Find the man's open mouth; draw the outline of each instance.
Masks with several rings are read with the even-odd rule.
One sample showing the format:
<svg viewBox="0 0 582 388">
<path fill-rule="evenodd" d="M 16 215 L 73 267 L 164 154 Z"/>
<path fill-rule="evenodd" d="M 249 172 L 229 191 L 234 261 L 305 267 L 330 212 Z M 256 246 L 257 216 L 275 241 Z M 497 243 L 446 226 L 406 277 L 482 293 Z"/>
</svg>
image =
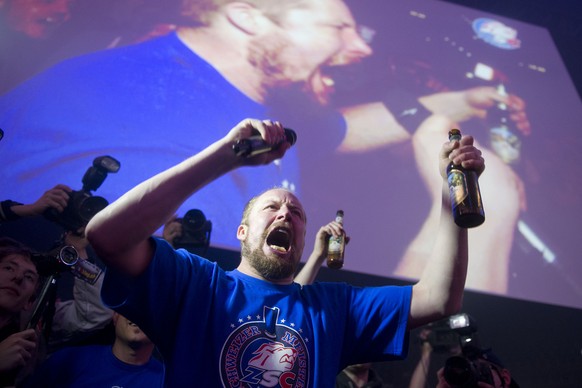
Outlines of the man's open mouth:
<svg viewBox="0 0 582 388">
<path fill-rule="evenodd" d="M 270 248 L 276 251 L 281 252 L 288 252 L 290 248 L 291 244 L 291 231 L 285 228 L 279 227 L 272 230 L 268 235 L 266 241 Z"/>
</svg>

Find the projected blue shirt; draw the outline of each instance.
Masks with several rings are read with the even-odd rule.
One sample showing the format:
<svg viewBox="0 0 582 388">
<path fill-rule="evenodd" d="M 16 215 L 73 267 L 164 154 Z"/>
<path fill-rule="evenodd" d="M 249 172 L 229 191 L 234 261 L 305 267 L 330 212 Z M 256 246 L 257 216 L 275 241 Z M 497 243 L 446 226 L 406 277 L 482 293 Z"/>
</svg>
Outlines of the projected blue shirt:
<svg viewBox="0 0 582 388">
<path fill-rule="evenodd" d="M 95 53 L 64 61 L 26 82 L 0 99 L 0 126 L 6 133 L 0 145 L 1 181 L 0 198 L 9 198 L 26 203 L 34 201 L 45 191 L 58 183 L 65 183 L 75 190 L 81 190 L 81 178 L 97 156 L 110 155 L 121 162 L 119 173 L 111 174 L 93 194 L 104 197 L 111 202 L 138 183 L 200 151 L 223 136 L 239 121 L 248 117 L 281 120 L 280 116 L 270 118 L 268 109 L 246 97 L 226 81 L 214 68 L 191 51 L 173 34 L 143 43 Z M 246 201 L 263 190 L 275 186 L 285 186 L 298 189 L 298 166 L 297 147 L 293 147 L 282 160 L 267 166 L 239 169 L 219 179 L 196 194 L 195 198 L 186 202 L 177 213 L 181 216 L 189 209 L 201 209 L 213 223 L 212 245 L 238 247 L 235 232 Z M 298 133 L 301 142 L 300 128 L 294 128 Z"/>
<path fill-rule="evenodd" d="M 159 348 L 165 361 L 167 386 L 234 387 L 331 387 L 341 369 L 350 364 L 398 359 L 406 356 L 408 345 L 407 323 L 411 297 L 411 286 L 354 287 L 344 283 L 317 283 L 303 287 L 296 283 L 289 285 L 277 285 L 247 276 L 238 271 L 224 272 L 216 264 L 182 250 L 175 251 L 163 240 L 157 239 L 155 257 L 145 272 L 136 279 L 127 279 L 108 269 L 102 289 L 103 300 L 141 327 Z"/>
</svg>

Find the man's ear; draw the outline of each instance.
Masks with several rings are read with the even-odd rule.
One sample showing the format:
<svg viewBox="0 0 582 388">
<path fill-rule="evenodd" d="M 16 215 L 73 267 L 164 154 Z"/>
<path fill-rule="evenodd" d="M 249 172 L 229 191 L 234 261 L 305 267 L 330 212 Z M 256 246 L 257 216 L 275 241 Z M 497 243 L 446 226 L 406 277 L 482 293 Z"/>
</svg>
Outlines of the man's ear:
<svg viewBox="0 0 582 388">
<path fill-rule="evenodd" d="M 258 9 L 250 4 L 243 2 L 233 2 L 225 5 L 224 9 L 226 16 L 230 23 L 247 34 L 254 35 L 259 32 L 260 24 L 260 18 L 264 18 L 262 12 Z"/>
<path fill-rule="evenodd" d="M 246 225 L 242 225 L 242 224 L 238 226 L 237 233 L 237 239 L 241 241 L 243 241 L 246 239 L 248 230 L 248 226 Z"/>
</svg>

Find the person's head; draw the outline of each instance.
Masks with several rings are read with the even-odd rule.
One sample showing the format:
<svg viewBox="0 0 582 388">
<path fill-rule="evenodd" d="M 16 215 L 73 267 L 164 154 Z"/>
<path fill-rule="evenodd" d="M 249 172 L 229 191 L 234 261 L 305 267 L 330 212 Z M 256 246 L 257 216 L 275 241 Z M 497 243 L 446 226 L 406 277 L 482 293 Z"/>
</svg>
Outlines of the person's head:
<svg viewBox="0 0 582 388">
<path fill-rule="evenodd" d="M 360 374 L 369 372 L 372 367 L 372 363 L 366 363 L 362 364 L 355 364 L 347 366 L 344 370 L 345 372 L 350 373 L 354 375 L 358 375 Z"/>
<path fill-rule="evenodd" d="M 115 311 L 112 318 L 115 329 L 116 342 L 121 343 L 133 349 L 140 348 L 144 346 L 154 346 L 152 342 L 142 330 L 135 324 L 122 315 L 116 312 Z"/>
<path fill-rule="evenodd" d="M 273 92 L 285 87 L 299 87 L 322 103 L 327 103 L 329 91 L 322 70 L 329 65 L 356 61 L 371 54 L 372 50 L 358 33 L 358 27 L 349 9 L 342 0 L 289 0 L 283 1 L 261 0 L 251 0 L 243 2 L 224 0 L 206 1 L 184 0 L 184 14 L 198 25 L 208 26 L 219 20 L 226 20 L 227 25 L 238 32 L 237 36 L 244 36 L 244 41 L 247 46 L 247 62 L 256 69 L 261 78 L 261 88 L 264 99 L 268 99 Z M 226 24 L 220 24 L 221 29 Z"/>
<path fill-rule="evenodd" d="M 437 372 L 438 383 L 436 388 L 448 388 L 460 386 L 469 386 L 465 383 L 474 380 L 482 382 L 480 386 L 490 386 L 494 388 L 518 388 L 517 383 L 513 380 L 509 371 L 495 354 L 489 349 L 484 350 L 475 348 L 468 351 L 464 349 L 463 353 L 470 353 L 469 358 L 458 356 L 452 357 L 447 360 L 444 367 Z M 483 382 L 488 380 L 487 385 Z"/>
<path fill-rule="evenodd" d="M 257 274 L 269 281 L 285 283 L 291 281 L 298 267 L 305 243 L 306 223 L 306 215 L 302 205 L 296 196 L 290 191 L 283 189 L 270 189 L 255 197 L 248 202 L 243 213 L 243 217 L 237 231 L 237 237 L 241 242 L 242 260 Z"/>
<path fill-rule="evenodd" d="M 2 238 L 0 241 L 0 317 L 5 319 L 10 318 L 17 318 L 21 312 L 29 310 L 32 306 L 34 302 L 39 281 L 39 275 L 35 264 L 32 259 L 32 253 L 30 249 L 14 240 L 7 238 Z"/>
<path fill-rule="evenodd" d="M 0 9 L 4 17 L 4 23 L 13 30 L 24 34 L 33 39 L 43 39 L 49 37 L 57 28 L 70 19 L 70 5 L 75 0 L 0 0 Z"/>
</svg>

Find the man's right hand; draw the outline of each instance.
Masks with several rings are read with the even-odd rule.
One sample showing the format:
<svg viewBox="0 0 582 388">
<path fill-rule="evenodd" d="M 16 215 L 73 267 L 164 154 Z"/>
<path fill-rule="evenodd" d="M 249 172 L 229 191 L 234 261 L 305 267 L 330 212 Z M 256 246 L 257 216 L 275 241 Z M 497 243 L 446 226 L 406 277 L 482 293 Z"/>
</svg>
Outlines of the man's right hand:
<svg viewBox="0 0 582 388">
<path fill-rule="evenodd" d="M 258 154 L 251 157 L 240 157 L 242 165 L 255 165 L 268 164 L 275 160 L 283 157 L 285 153 L 291 146 L 288 142 L 285 133 L 283 125 L 277 121 L 252 119 L 245 119 L 232 128 L 226 136 L 224 140 L 233 144 L 241 140 L 247 139 L 253 136 L 260 135 L 266 144 L 273 145 L 280 144 L 279 147 L 275 147 L 270 151 Z"/>
</svg>

